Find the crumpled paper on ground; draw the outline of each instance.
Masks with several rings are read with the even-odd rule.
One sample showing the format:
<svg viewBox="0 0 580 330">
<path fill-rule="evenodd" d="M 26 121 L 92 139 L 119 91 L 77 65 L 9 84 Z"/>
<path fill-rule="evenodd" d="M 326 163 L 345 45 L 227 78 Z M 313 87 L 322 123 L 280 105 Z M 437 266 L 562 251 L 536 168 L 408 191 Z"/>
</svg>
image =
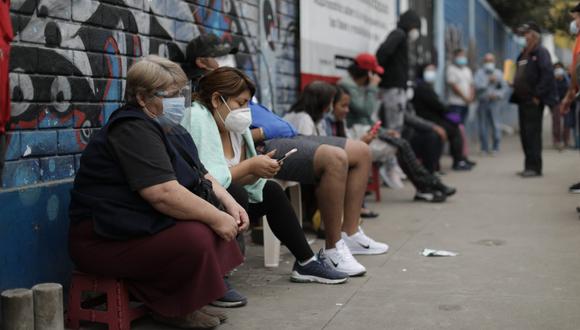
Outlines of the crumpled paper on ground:
<svg viewBox="0 0 580 330">
<path fill-rule="evenodd" d="M 453 257 L 458 255 L 458 253 L 449 251 L 441 250 L 437 250 L 425 248 L 422 252 L 421 254 L 426 257 Z"/>
</svg>

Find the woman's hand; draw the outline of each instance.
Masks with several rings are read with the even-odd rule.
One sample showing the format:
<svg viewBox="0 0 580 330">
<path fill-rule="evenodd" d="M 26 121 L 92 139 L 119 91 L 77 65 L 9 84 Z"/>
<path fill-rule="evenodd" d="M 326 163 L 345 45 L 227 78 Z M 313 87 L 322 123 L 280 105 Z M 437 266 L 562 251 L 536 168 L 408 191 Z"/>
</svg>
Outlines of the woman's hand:
<svg viewBox="0 0 580 330">
<path fill-rule="evenodd" d="M 277 150 L 273 150 L 265 155 L 261 155 L 248 159 L 252 162 L 251 165 L 252 174 L 258 177 L 263 178 L 273 178 L 277 174 L 281 167 L 280 163 L 276 160 L 272 158 Z"/>
<path fill-rule="evenodd" d="M 361 137 L 361 140 L 367 144 L 370 144 L 372 140 L 374 140 L 376 137 L 378 133 L 379 132 L 372 132 L 370 131 Z"/>
<path fill-rule="evenodd" d="M 212 223 L 210 226 L 215 233 L 223 239 L 228 242 L 236 238 L 238 231 L 238 225 L 233 217 L 229 214 L 225 212 L 220 212 L 218 217 Z"/>
<path fill-rule="evenodd" d="M 239 233 L 247 230 L 249 226 L 249 218 L 247 213 L 243 207 L 234 201 L 224 206 L 226 207 L 227 213 L 231 215 L 237 223 Z"/>
</svg>

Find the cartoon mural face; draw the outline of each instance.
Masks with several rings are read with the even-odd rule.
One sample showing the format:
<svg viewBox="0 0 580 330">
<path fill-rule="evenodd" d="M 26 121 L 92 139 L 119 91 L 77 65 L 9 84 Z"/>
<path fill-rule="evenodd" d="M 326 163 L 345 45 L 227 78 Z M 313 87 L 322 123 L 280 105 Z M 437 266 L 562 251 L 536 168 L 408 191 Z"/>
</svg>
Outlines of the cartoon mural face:
<svg viewBox="0 0 580 330">
<path fill-rule="evenodd" d="M 144 54 L 159 54 L 182 64 L 187 43 L 202 33 L 214 33 L 240 50 L 235 56 L 236 65 L 258 82 L 258 25 L 268 25 L 269 47 L 276 55 L 268 60 L 276 61 L 279 55 L 285 61 L 296 60 L 293 49 L 296 31 L 294 19 L 287 17 L 288 29 L 274 29 L 275 7 L 269 3 L 264 17 L 258 5 L 229 0 L 209 0 L 202 2 L 182 0 L 171 1 L 159 0 L 144 1 L 124 0 L 62 2 L 57 0 L 22 0 L 12 2 L 11 12 L 16 38 L 12 45 L 10 73 L 12 104 L 11 119 L 8 125 L 8 141 L 7 166 L 16 161 L 54 155 L 74 155 L 82 151 L 93 133 L 103 125 L 111 114 L 123 102 L 125 77 L 128 67 Z M 32 146 L 29 154 L 27 146 L 20 146 L 19 132 L 26 133 L 29 143 L 43 138 L 34 136 L 37 132 L 56 136 L 53 140 L 37 144 L 56 144 L 58 130 L 58 146 L 38 151 Z M 291 89 L 296 89 L 296 72 L 286 62 L 284 67 L 292 79 L 283 79 L 279 95 L 285 100 L 296 94 Z M 287 14 L 296 15 L 297 9 L 285 3 L 283 9 Z M 276 30 L 279 34 L 277 40 L 283 40 L 282 47 L 277 49 L 273 36 Z M 39 182 L 34 180 L 19 180 L 23 182 Z"/>
</svg>

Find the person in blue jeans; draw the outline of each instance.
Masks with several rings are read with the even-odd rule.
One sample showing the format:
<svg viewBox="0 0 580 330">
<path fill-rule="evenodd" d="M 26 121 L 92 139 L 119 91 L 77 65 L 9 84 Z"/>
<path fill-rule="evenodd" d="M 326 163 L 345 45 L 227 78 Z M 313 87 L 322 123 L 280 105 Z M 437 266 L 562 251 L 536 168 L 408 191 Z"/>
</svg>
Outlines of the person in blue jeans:
<svg viewBox="0 0 580 330">
<path fill-rule="evenodd" d="M 508 86 L 503 77 L 503 72 L 495 67 L 495 56 L 488 52 L 484 57 L 482 67 L 476 72 L 475 79 L 475 87 L 479 105 L 477 110 L 479 127 L 480 147 L 482 153 L 497 153 L 499 150 L 501 135 L 499 124 L 499 120 L 501 109 L 504 104 Z M 492 138 L 492 150 L 490 150 L 488 142 L 490 130 Z"/>
</svg>

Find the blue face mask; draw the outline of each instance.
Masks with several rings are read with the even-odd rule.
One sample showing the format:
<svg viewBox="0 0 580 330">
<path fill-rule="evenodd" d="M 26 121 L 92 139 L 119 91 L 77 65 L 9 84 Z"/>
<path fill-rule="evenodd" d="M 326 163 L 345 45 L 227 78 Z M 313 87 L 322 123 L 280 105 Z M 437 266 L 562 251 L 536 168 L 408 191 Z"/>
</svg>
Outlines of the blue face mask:
<svg viewBox="0 0 580 330">
<path fill-rule="evenodd" d="M 455 59 L 455 63 L 460 66 L 464 66 L 468 64 L 468 62 L 467 57 L 463 56 L 460 56 Z"/>
<path fill-rule="evenodd" d="M 172 98 L 163 98 L 163 113 L 159 116 L 156 119 L 161 126 L 166 127 L 173 127 L 179 125 L 184 116 L 185 108 L 185 97 L 176 97 Z"/>
</svg>

